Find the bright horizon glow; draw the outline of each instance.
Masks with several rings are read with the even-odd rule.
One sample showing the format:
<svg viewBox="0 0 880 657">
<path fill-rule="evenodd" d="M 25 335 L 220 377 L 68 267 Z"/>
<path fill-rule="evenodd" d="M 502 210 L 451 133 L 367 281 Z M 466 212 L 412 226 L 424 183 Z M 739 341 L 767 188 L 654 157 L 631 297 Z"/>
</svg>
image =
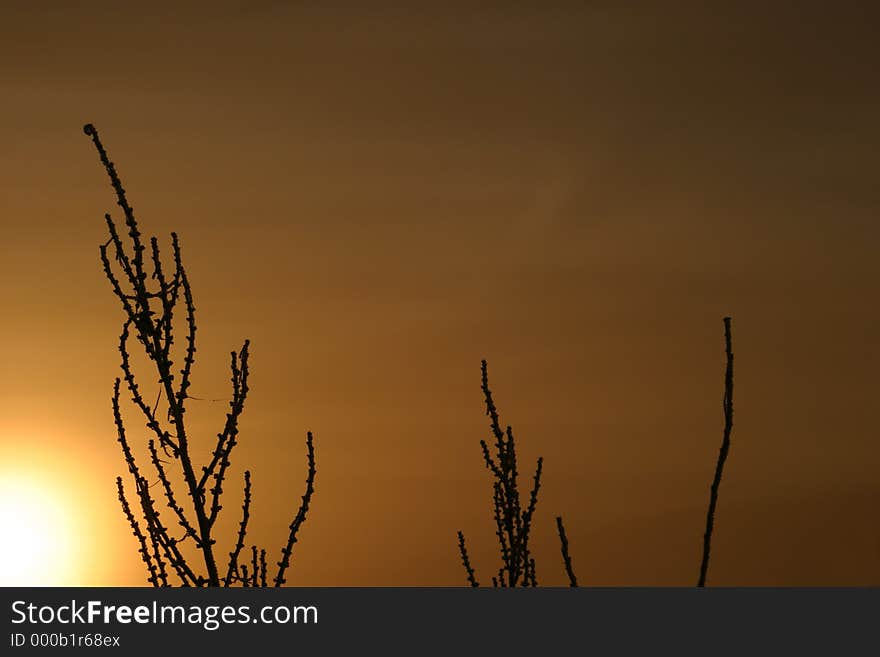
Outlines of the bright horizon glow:
<svg viewBox="0 0 880 657">
<path fill-rule="evenodd" d="M 44 477 L 6 473 L 0 473 L 0 525 L 3 537 L 0 543 L 0 586 L 56 586 L 75 585 L 78 547 L 73 529 L 72 514 L 68 493 Z"/>
</svg>

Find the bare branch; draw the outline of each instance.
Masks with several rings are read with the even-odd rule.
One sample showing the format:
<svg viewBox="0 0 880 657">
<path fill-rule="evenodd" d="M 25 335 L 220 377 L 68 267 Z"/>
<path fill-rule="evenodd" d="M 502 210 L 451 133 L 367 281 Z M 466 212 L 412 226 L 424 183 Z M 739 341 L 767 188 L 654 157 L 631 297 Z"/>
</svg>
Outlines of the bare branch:
<svg viewBox="0 0 880 657">
<path fill-rule="evenodd" d="M 470 563 L 465 543 L 465 539 L 462 531 L 458 531 L 458 544 L 463 566 L 467 573 L 467 578 L 470 585 L 475 588 L 480 586 L 475 577 L 475 572 Z"/>
<path fill-rule="evenodd" d="M 224 586 L 229 587 L 233 581 L 238 572 L 238 559 L 246 538 L 248 521 L 250 516 L 251 492 L 251 475 L 250 471 L 245 471 L 244 476 L 244 500 L 242 506 L 242 520 L 240 521 L 236 544 L 232 552 L 229 553 L 230 558 L 224 580 Z"/>
<path fill-rule="evenodd" d="M 137 521 L 132 513 L 129 505 L 125 496 L 123 484 L 121 477 L 116 477 L 118 496 L 123 512 L 126 517 L 139 544 L 139 552 L 151 576 L 146 580 L 155 587 L 159 587 L 159 578 L 157 568 L 150 555 L 147 546 L 146 539 Z"/>
<path fill-rule="evenodd" d="M 250 472 L 246 472 L 243 516 L 225 576 L 221 579 L 215 557 L 213 529 L 222 508 L 223 483 L 230 464 L 231 453 L 238 441 L 239 423 L 248 393 L 248 340 L 238 354 L 231 352 L 232 391 L 231 407 L 208 464 L 200 469 L 197 478 L 186 423 L 186 404 L 196 352 L 196 309 L 177 234 L 171 233 L 173 273 L 163 265 L 158 239 L 149 237 L 149 264 L 145 259 L 146 246 L 118 174 L 92 124 L 83 128 L 94 144 L 124 216 L 128 239 L 124 243 L 110 214 L 104 215 L 110 238 L 99 247 L 102 269 L 123 309 L 125 317 L 118 345 L 124 382 L 152 435 L 147 444 L 151 461 L 159 480 L 151 483 L 141 474 L 126 436 L 119 403 L 121 379 L 115 381 L 112 404 L 118 439 L 140 502 L 143 524 L 134 517 L 118 479 L 120 503 L 141 548 L 140 552 L 155 586 L 167 586 L 169 571 L 177 574 L 183 586 L 228 585 L 267 586 L 266 552 L 253 545 L 250 570 L 237 562 L 244 546 L 251 503 Z M 315 467 L 312 433 L 307 438 L 309 469 L 305 496 L 293 521 L 274 585 L 281 586 L 298 533 L 305 520 L 314 487 Z M 154 405 L 149 406 L 132 364 L 129 341 L 132 333 L 155 368 L 159 384 Z M 151 486 L 161 482 L 166 504 L 184 533 L 181 540 L 170 536 L 150 493 Z M 175 342 L 175 319 L 185 324 L 183 363 L 176 381 L 172 348 Z M 192 566 L 181 551 L 180 544 L 191 538 L 203 558 L 204 574 Z M 179 465 L 188 503 L 175 491 L 170 474 Z M 158 416 L 159 405 L 163 397 L 168 406 L 165 418 Z M 213 480 L 209 498 L 206 489 L 208 480 Z M 179 313 L 177 305 L 182 299 L 184 309 Z M 146 268 L 150 263 L 152 271 L 148 279 Z M 160 458 L 160 449 L 169 460 Z"/>
<path fill-rule="evenodd" d="M 274 586 L 279 587 L 285 583 L 284 573 L 289 566 L 291 553 L 294 545 L 298 539 L 297 535 L 299 530 L 304 522 L 314 490 L 314 483 L 316 471 L 315 464 L 315 456 L 312 433 L 308 431 L 306 442 L 307 446 L 308 472 L 306 483 L 306 491 L 302 498 L 302 502 L 294 519 L 290 525 L 290 532 L 286 545 L 282 550 L 282 557 L 278 564 L 278 572 L 274 580 Z"/>
<path fill-rule="evenodd" d="M 572 564 L 568 549 L 569 546 L 563 523 L 562 517 L 557 515 L 556 522 L 561 545 L 561 552 L 565 568 L 569 581 L 570 587 L 578 587 L 577 579 L 573 571 Z"/>
<path fill-rule="evenodd" d="M 493 514 L 501 559 L 501 566 L 492 580 L 494 587 L 537 586 L 536 565 L 530 551 L 529 541 L 541 483 L 543 458 L 538 457 L 527 507 L 523 509 L 519 490 L 516 445 L 512 428 L 508 426 L 502 432 L 499 414 L 489 385 L 487 361 L 481 360 L 481 385 L 487 414 L 490 419 L 490 430 L 495 440 L 495 454 L 491 453 L 487 440 L 479 440 L 484 463 L 493 477 Z M 469 582 L 474 585 L 474 575 L 464 547 L 463 533 L 459 532 L 459 547 Z"/>
<path fill-rule="evenodd" d="M 710 499 L 707 514 L 706 529 L 704 535 L 703 555 L 701 565 L 697 587 L 704 587 L 706 582 L 711 548 L 711 540 L 714 524 L 714 517 L 723 470 L 730 447 L 730 440 L 733 424 L 733 359 L 731 325 L 731 317 L 724 317 L 725 349 L 726 359 L 725 382 L 723 402 L 724 425 L 723 436 L 715 471 L 710 490 Z"/>
</svg>

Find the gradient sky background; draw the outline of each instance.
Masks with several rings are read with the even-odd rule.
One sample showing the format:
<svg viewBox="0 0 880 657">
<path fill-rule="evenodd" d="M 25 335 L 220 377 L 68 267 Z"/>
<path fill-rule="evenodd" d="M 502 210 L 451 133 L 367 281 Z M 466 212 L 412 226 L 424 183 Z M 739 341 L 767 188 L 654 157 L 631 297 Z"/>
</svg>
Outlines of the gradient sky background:
<svg viewBox="0 0 880 657">
<path fill-rule="evenodd" d="M 119 209 L 82 124 L 93 121 L 118 168 L 143 230 L 166 240 L 171 229 L 180 234 L 199 313 L 199 349 L 192 394 L 212 399 L 228 395 L 228 352 L 252 339 L 252 387 L 229 482 L 239 481 L 245 464 L 254 471 L 253 537 L 277 555 L 305 480 L 305 430 L 316 432 L 317 490 L 288 581 L 296 585 L 463 585 L 454 532 L 465 531 L 479 577 L 497 570 L 489 479 L 477 442 L 489 434 L 479 386 L 479 359 L 486 357 L 502 421 L 515 427 L 524 474 L 539 454 L 546 460 L 533 542 L 541 584 L 565 583 L 552 517 L 563 514 L 581 584 L 695 584 L 709 485 L 722 433 L 723 315 L 734 316 L 736 423 L 719 504 L 709 584 L 880 584 L 880 447 L 876 427 L 878 352 L 878 159 L 877 10 L 866 3 L 656 3 L 572 2 L 436 3 L 402 10 L 394 3 L 256 2 L 79 3 L 4 1 L 0 7 L 0 223 L 0 345 L 0 476 L 15 470 L 49 479 L 78 510 L 72 521 L 88 547 L 77 568 L 84 584 L 143 584 L 146 575 L 115 497 L 114 477 L 124 472 L 109 405 L 122 314 L 101 271 L 97 246 L 106 240 L 103 213 Z M 207 455 L 226 405 L 192 401 L 190 406 Z M 230 547 L 241 499 L 237 482 L 225 502 Z M 143 423 L 128 412 L 133 435 Z"/>
</svg>

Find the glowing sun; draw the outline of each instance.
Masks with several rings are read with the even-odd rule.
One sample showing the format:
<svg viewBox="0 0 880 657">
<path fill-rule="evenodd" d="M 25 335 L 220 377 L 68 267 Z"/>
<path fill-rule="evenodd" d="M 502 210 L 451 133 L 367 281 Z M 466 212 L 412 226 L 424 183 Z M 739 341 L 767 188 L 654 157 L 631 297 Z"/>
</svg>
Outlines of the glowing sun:
<svg viewBox="0 0 880 657">
<path fill-rule="evenodd" d="M 63 490 L 53 486 L 51 482 L 16 474 L 0 473 L 0 586 L 56 586 L 73 585 L 75 560 L 70 506 Z"/>
</svg>

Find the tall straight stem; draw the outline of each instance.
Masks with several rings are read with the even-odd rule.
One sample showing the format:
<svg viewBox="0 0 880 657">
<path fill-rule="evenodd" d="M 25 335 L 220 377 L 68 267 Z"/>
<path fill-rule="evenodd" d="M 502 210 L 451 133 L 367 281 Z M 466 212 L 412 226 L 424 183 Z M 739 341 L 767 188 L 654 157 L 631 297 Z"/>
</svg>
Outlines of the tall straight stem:
<svg viewBox="0 0 880 657">
<path fill-rule="evenodd" d="M 699 579 L 697 587 L 705 587 L 710 555 L 712 533 L 714 525 L 714 517 L 723 470 L 730 447 L 730 440 L 733 424 L 733 360 L 731 326 L 731 318 L 726 316 L 723 320 L 725 335 L 725 349 L 727 362 L 725 376 L 725 388 L 723 401 L 724 425 L 723 437 L 711 489 L 704 539 L 702 560 Z"/>
</svg>

